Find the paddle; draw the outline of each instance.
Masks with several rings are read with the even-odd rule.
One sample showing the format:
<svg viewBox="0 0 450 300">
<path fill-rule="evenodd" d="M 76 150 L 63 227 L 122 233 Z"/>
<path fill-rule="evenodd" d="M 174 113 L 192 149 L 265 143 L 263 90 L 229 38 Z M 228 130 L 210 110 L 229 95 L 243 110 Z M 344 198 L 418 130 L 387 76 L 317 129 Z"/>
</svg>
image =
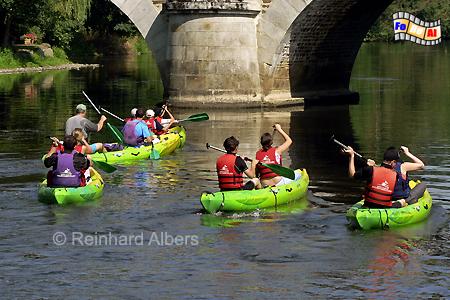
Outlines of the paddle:
<svg viewBox="0 0 450 300">
<path fill-rule="evenodd" d="M 348 150 L 348 146 L 345 145 L 334 138 L 334 135 L 332 135 L 330 139 L 330 141 L 332 141 L 343 148 L 343 149 Z M 355 151 L 354 150 L 354 154 L 359 158 L 365 161 L 367 161 L 367 159 L 365 158 L 360 154 Z"/>
<path fill-rule="evenodd" d="M 104 171 L 108 173 L 111 173 L 117 170 L 117 168 L 107 163 L 102 161 L 93 160 L 91 161 L 95 164 L 93 165 Z"/>
<path fill-rule="evenodd" d="M 150 154 L 150 159 L 155 160 L 156 160 L 160 159 L 160 155 L 159 150 L 158 152 L 155 148 L 154 150 L 154 145 L 152 141 L 151 146 L 152 148 Z"/>
<path fill-rule="evenodd" d="M 116 115 L 111 112 L 107 110 L 102 107 L 100 107 L 101 110 L 110 115 L 118 120 L 122 122 L 125 122 L 125 120 Z"/>
<path fill-rule="evenodd" d="M 119 143 L 123 144 L 124 142 L 123 138 L 122 136 L 117 134 L 117 133 L 114 129 L 112 125 L 107 122 L 106 124 L 107 126 L 111 131 Z M 98 108 L 97 108 L 85 92 L 82 90 L 83 95 L 84 95 L 91 105 L 96 111 L 99 115 L 102 115 Z M 115 129 L 118 131 L 118 130 L 116 127 Z"/>
<path fill-rule="evenodd" d="M 295 178 L 295 171 L 289 168 L 285 167 L 275 164 L 267 164 L 259 162 L 259 164 L 263 165 L 263 166 L 268 168 L 278 175 L 294 180 Z M 213 149 L 224 153 L 228 153 L 224 150 L 213 146 L 208 143 L 206 143 L 207 150 L 208 149 Z M 245 157 L 244 160 L 249 161 L 253 161 L 249 158 Z"/>
<path fill-rule="evenodd" d="M 194 122 L 198 122 L 202 121 L 209 120 L 209 116 L 205 113 L 199 113 L 201 114 L 196 114 L 192 115 L 187 118 L 180 120 L 177 121 L 178 123 L 188 121 Z"/>
</svg>

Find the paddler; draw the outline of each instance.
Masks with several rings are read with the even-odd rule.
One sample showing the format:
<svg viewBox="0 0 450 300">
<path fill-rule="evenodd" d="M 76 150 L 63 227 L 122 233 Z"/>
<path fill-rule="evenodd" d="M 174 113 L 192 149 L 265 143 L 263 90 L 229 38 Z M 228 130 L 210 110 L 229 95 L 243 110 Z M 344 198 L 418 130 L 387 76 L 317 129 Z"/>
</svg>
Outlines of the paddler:
<svg viewBox="0 0 450 300">
<path fill-rule="evenodd" d="M 409 181 L 408 172 L 413 171 L 422 170 L 425 166 L 423 162 L 411 153 L 407 147 L 401 146 L 402 151 L 412 162 L 401 162 L 399 151 L 394 147 L 389 147 L 384 154 L 383 163 L 378 167 L 372 159 L 367 160 L 367 165 L 355 171 L 354 158 L 355 154 L 354 150 L 350 147 L 343 151 L 349 155 L 349 176 L 356 179 L 364 180 L 367 182 L 364 197 L 364 204 L 366 207 L 383 208 L 400 208 L 416 202 L 423 194 L 426 188 L 425 183 L 419 183 L 412 191 L 409 186 Z"/>
<path fill-rule="evenodd" d="M 153 131 L 158 135 L 166 133 L 176 121 L 175 119 L 169 110 L 167 106 L 168 105 L 164 105 L 160 108 L 156 107 L 154 110 L 155 114 L 154 121 L 155 119 L 155 124 L 157 127 L 156 131 Z M 164 116 L 166 116 L 166 113 L 169 117 L 169 119 L 164 119 Z M 162 129 L 158 128 L 162 127 Z M 158 124 L 159 122 L 160 126 Z"/>
<path fill-rule="evenodd" d="M 102 143 L 97 143 L 89 144 L 86 140 L 84 136 L 81 128 L 75 128 L 72 133 L 72 134 L 75 138 L 77 142 L 77 144 L 75 147 L 75 151 L 76 151 L 83 154 L 92 154 L 96 152 L 107 152 L 105 147 L 104 147 Z"/>
<path fill-rule="evenodd" d="M 88 136 L 88 133 L 93 132 L 97 132 L 101 130 L 107 118 L 103 114 L 100 118 L 99 122 L 96 124 L 86 118 L 86 106 L 83 104 L 78 104 L 76 107 L 76 115 L 71 117 L 66 121 L 65 130 L 65 135 L 71 135 L 75 128 L 81 128 L 84 136 L 87 140 Z"/>
<path fill-rule="evenodd" d="M 124 141 L 128 146 L 139 147 L 145 144 L 150 144 L 154 138 L 154 134 L 148 130 L 147 124 L 143 121 L 144 114 L 144 110 L 140 108 L 136 110 L 136 120 L 128 121 L 124 126 L 122 130 L 124 135 Z"/>
<path fill-rule="evenodd" d="M 274 129 L 282 135 L 284 139 L 284 143 L 279 146 L 273 148 L 273 135 L 269 133 L 264 133 L 261 137 L 260 141 L 262 148 L 256 152 L 256 161 L 267 164 L 273 164 L 282 165 L 282 153 L 288 150 L 291 144 L 292 144 L 292 140 L 286 132 L 281 128 L 280 124 L 273 125 Z M 260 164 L 255 164 L 256 168 L 256 174 L 259 178 L 262 186 L 264 187 L 269 186 L 278 186 L 290 183 L 294 181 L 299 179 L 301 175 L 296 172 L 295 175 L 296 176 L 294 180 L 278 175 L 268 168 Z"/>
<path fill-rule="evenodd" d="M 73 136 L 69 135 L 64 137 L 63 143 L 64 151 L 62 152 L 55 147 L 52 147 L 45 157 L 44 164 L 47 168 L 53 167 L 53 170 L 49 171 L 47 175 L 47 186 L 52 187 L 75 187 L 84 186 L 86 183 L 84 172 L 88 169 L 90 165 L 89 161 L 85 155 L 74 150 L 77 142 Z"/>
<path fill-rule="evenodd" d="M 222 155 L 217 159 L 216 166 L 219 184 L 221 191 L 240 190 L 251 190 L 257 188 L 262 188 L 258 178 L 255 178 L 254 171 L 253 173 L 254 168 L 253 164 L 256 164 L 256 160 L 252 162 L 252 166 L 249 170 L 243 158 L 237 155 L 239 142 L 233 135 L 224 141 L 223 145 L 227 153 Z M 248 182 L 244 184 L 243 174 L 251 178 Z"/>
<path fill-rule="evenodd" d="M 137 108 L 133 108 L 131 111 L 131 116 L 124 119 L 124 123 L 128 123 L 126 122 L 131 121 L 135 119 L 136 118 L 136 114 Z"/>
</svg>

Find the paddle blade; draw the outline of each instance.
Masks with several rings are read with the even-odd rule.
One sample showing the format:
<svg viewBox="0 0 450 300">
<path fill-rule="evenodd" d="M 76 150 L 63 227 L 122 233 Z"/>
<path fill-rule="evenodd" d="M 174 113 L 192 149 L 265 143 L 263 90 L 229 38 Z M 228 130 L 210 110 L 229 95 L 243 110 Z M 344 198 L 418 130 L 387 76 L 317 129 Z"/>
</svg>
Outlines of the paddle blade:
<svg viewBox="0 0 450 300">
<path fill-rule="evenodd" d="M 107 126 L 111 131 L 116 139 L 120 144 L 124 144 L 124 140 L 122 132 L 116 127 L 112 125 L 109 123 L 107 123 Z"/>
<path fill-rule="evenodd" d="M 205 113 L 202 113 L 198 114 L 192 115 L 185 119 L 177 121 L 180 122 L 188 121 L 195 122 L 204 121 L 209 120 L 209 116 Z"/>
<path fill-rule="evenodd" d="M 117 168 L 105 162 L 94 160 L 93 159 L 94 166 L 104 171 L 104 172 L 111 173 L 117 170 Z"/>
<path fill-rule="evenodd" d="M 270 169 L 275 173 L 281 176 L 294 180 L 295 178 L 295 171 L 289 168 L 285 167 L 275 164 L 270 164 L 260 163 L 264 166 Z"/>
<path fill-rule="evenodd" d="M 150 153 L 150 159 L 155 160 L 156 160 L 160 159 L 160 155 L 159 151 L 155 149 L 152 146 L 152 149 Z"/>
</svg>

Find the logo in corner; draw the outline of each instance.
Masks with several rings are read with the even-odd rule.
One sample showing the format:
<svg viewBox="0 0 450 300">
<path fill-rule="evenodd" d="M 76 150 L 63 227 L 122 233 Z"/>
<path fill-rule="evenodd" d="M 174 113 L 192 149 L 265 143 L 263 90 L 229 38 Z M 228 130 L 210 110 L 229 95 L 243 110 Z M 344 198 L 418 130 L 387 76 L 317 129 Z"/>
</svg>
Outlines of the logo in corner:
<svg viewBox="0 0 450 300">
<path fill-rule="evenodd" d="M 439 44 L 441 41 L 441 29 L 440 20 L 435 21 L 431 22 L 427 22 L 423 21 L 411 14 L 406 12 L 398 12 L 393 14 L 394 33 L 394 37 L 395 41 L 404 40 L 414 42 L 420 45 L 430 46 Z"/>
</svg>

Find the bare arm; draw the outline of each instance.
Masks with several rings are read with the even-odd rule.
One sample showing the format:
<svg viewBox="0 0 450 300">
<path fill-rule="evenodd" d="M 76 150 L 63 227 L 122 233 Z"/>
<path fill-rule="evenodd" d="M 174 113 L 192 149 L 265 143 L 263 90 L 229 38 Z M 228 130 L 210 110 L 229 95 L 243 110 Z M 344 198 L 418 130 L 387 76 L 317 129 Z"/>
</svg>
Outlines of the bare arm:
<svg viewBox="0 0 450 300">
<path fill-rule="evenodd" d="M 401 148 L 406 156 L 410 158 L 413 162 L 406 162 L 401 165 L 401 168 L 402 174 L 406 174 L 406 172 L 420 170 L 424 169 L 425 167 L 424 163 L 418 158 L 411 153 L 410 153 L 408 148 L 404 146 L 401 146 Z"/>
<path fill-rule="evenodd" d="M 164 126 L 164 130 L 166 131 L 166 130 L 170 129 L 170 128 L 173 124 L 175 121 L 174 117 L 173 116 L 169 110 L 168 111 L 167 107 L 165 107 L 165 112 L 167 112 L 167 113 L 170 117 L 170 122 L 168 124 Z"/>
<path fill-rule="evenodd" d="M 284 131 L 279 124 L 275 124 L 274 126 L 277 131 L 282 135 L 285 140 L 285 142 L 281 145 L 277 147 L 277 153 L 281 155 L 284 151 L 288 150 L 288 149 L 292 143 L 292 140 L 286 132 L 284 132 Z"/>
<path fill-rule="evenodd" d="M 349 155 L 349 162 L 348 173 L 349 177 L 353 178 L 356 172 L 355 170 L 354 155 L 355 157 L 354 150 L 349 146 L 348 145 L 347 149 L 343 149 L 343 151 Z"/>
<path fill-rule="evenodd" d="M 97 124 L 97 131 L 99 131 L 103 128 L 104 124 L 104 123 L 106 120 L 107 119 L 106 116 L 102 115 L 98 123 Z"/>
<path fill-rule="evenodd" d="M 55 153 L 56 153 L 57 149 L 57 147 L 53 146 L 46 155 L 45 158 L 47 158 L 51 156 Z"/>
</svg>

